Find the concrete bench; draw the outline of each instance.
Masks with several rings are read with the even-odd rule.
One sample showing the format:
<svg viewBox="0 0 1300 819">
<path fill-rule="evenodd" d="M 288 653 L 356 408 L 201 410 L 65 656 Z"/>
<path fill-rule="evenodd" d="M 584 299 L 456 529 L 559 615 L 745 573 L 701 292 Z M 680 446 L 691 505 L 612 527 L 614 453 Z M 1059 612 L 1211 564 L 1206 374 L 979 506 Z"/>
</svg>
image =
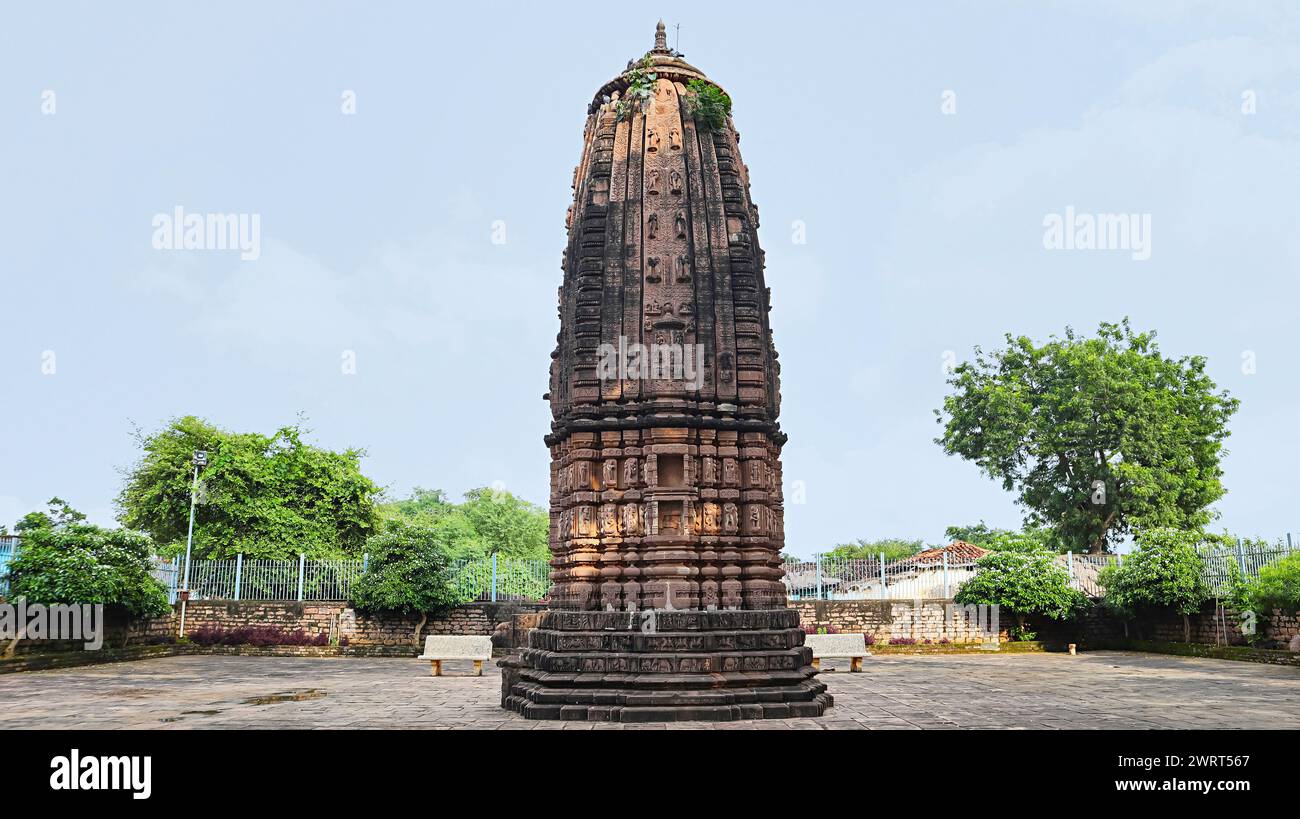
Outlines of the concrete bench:
<svg viewBox="0 0 1300 819">
<path fill-rule="evenodd" d="M 442 662 L 446 660 L 473 660 L 475 676 L 482 676 L 483 662 L 491 658 L 492 650 L 491 638 L 487 636 L 460 636 L 439 635 L 426 637 L 424 652 L 418 659 L 431 661 L 433 676 L 442 676 Z"/>
<path fill-rule="evenodd" d="M 814 668 L 820 668 L 820 659 L 825 658 L 850 658 L 850 672 L 862 672 L 862 658 L 869 655 L 863 633 L 852 634 L 808 634 L 805 639 L 805 644 L 812 649 L 814 658 L 812 662 Z"/>
</svg>

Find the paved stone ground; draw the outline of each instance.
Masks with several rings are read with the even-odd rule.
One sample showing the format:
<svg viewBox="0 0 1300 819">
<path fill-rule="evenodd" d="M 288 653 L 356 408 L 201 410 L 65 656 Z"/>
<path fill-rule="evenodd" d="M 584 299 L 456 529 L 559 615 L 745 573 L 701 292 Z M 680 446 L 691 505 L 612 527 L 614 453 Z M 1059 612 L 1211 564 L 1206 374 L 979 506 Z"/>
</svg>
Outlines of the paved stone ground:
<svg viewBox="0 0 1300 819">
<path fill-rule="evenodd" d="M 715 723 L 636 724 L 535 722 L 499 709 L 499 677 L 494 667 L 481 678 L 469 676 L 469 664 L 445 663 L 445 677 L 431 678 L 427 662 L 403 659 L 188 656 L 0 676 L 0 730 L 15 728 L 99 729 L 104 728 L 400 728 L 532 730 L 763 728 L 931 729 L 1300 728 L 1300 669 L 1218 660 L 1118 652 L 1097 652 L 1075 657 L 1059 654 L 911 656 L 880 656 L 867 659 L 864 674 L 823 673 L 837 704 L 823 718 Z"/>
</svg>

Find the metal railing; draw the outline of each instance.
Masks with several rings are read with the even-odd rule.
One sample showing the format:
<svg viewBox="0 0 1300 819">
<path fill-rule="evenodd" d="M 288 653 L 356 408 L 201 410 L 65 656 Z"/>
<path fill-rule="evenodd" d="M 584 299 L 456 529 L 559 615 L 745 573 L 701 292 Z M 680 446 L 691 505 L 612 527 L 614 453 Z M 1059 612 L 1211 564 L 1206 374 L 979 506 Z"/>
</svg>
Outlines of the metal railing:
<svg viewBox="0 0 1300 819">
<path fill-rule="evenodd" d="M 958 586 L 975 574 L 975 561 L 952 559 L 945 553 L 932 560 L 915 560 L 908 558 L 889 561 L 882 555 L 871 558 L 842 558 L 818 555 L 809 561 L 789 561 L 784 564 L 787 594 L 790 599 L 866 600 L 871 599 L 939 599 L 951 597 Z"/>
<path fill-rule="evenodd" d="M 940 556 L 918 560 L 914 557 L 888 561 L 883 556 L 861 559 L 816 555 L 810 560 L 786 560 L 784 581 L 789 599 L 863 600 L 872 599 L 949 599 L 962 584 L 979 572 L 975 561 L 956 561 L 945 552 Z M 1203 547 L 1198 550 L 1205 564 L 1203 577 L 1214 592 L 1221 593 L 1235 574 L 1245 580 L 1256 580 L 1261 568 L 1283 558 L 1295 550 L 1289 534 L 1285 543 L 1266 547 L 1246 547 L 1240 542 L 1234 547 Z M 1123 564 L 1124 555 L 1065 553 L 1053 558 L 1066 570 L 1071 586 L 1092 597 L 1100 597 L 1106 592 L 1098 580 L 1101 570 L 1107 566 Z"/>
<path fill-rule="evenodd" d="M 499 557 L 494 553 L 491 557 L 458 561 L 452 565 L 453 586 L 457 589 L 461 598 L 471 602 L 531 602 L 541 600 L 547 593 L 551 585 L 549 577 L 550 567 L 548 560 Z"/>
<path fill-rule="evenodd" d="M 298 559 L 245 559 L 242 554 L 234 558 L 216 559 L 193 559 L 189 574 L 190 600 L 311 601 L 348 600 L 352 583 L 365 571 L 368 558 L 364 554 L 361 560 L 335 559 L 315 560 L 299 555 Z M 185 587 L 185 561 L 179 558 L 174 562 L 159 559 L 155 561 L 154 575 L 168 586 L 170 599 L 175 602 L 178 592 Z"/>
<path fill-rule="evenodd" d="M 193 559 L 189 582 L 191 600 L 304 601 L 340 601 L 349 599 L 352 584 L 366 571 L 368 556 L 358 560 L 313 560 L 301 555 L 296 560 L 244 559 L 241 555 L 233 559 Z M 451 585 L 465 602 L 537 601 L 544 597 L 550 586 L 548 560 L 510 558 L 493 555 L 485 558 L 460 560 L 451 565 Z M 173 604 L 184 585 L 184 559 L 173 561 L 157 558 L 153 573 L 168 589 Z"/>
<path fill-rule="evenodd" d="M 791 560 L 784 562 L 786 591 L 791 600 L 947 599 L 979 570 L 974 560 L 956 560 L 946 552 L 939 555 L 886 560 L 882 555 L 870 558 L 841 558 L 818 555 L 809 560 Z M 191 600 L 347 601 L 353 583 L 365 572 L 369 560 L 313 560 L 301 555 L 296 559 L 245 559 L 242 555 L 226 559 L 194 559 L 190 578 Z M 550 587 L 548 560 L 493 556 L 455 561 L 451 567 L 452 585 L 465 602 L 529 602 L 544 599 Z M 1203 547 L 1199 551 L 1205 563 L 1204 577 L 1215 593 L 1221 593 L 1235 575 L 1249 581 L 1258 577 L 1260 569 L 1290 554 L 1294 548 L 1289 534 L 1285 543 L 1272 546 Z M 1105 593 L 1097 578 L 1104 566 L 1122 563 L 1124 555 L 1058 554 L 1055 559 L 1067 572 L 1072 586 L 1095 598 Z M 155 558 L 152 573 L 167 589 L 174 604 L 184 583 L 183 559 Z M 0 594 L 6 593 L 5 570 L 20 548 L 20 536 L 0 536 Z"/>
<path fill-rule="evenodd" d="M 6 535 L 0 537 L 0 596 L 6 595 L 8 591 L 7 569 L 10 562 L 17 554 L 21 540 L 19 536 Z"/>
<path fill-rule="evenodd" d="M 1247 546 L 1240 541 L 1233 547 L 1207 546 L 1199 550 L 1205 565 L 1204 577 L 1211 588 L 1217 595 L 1224 592 L 1234 576 L 1246 580 L 1253 580 L 1258 577 L 1260 569 L 1288 555 L 1294 550 L 1289 533 L 1285 544 L 1270 546 Z"/>
</svg>

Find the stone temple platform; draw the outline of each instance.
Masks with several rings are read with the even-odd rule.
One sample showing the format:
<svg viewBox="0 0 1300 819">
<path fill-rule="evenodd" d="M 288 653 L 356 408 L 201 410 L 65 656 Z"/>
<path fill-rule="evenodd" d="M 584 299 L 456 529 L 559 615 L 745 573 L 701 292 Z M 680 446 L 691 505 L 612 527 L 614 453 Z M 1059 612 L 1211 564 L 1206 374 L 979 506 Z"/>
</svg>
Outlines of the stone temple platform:
<svg viewBox="0 0 1300 819">
<path fill-rule="evenodd" d="M 530 632 L 528 647 L 498 663 L 502 669 L 502 706 L 529 718 L 629 722 L 715 721 L 819 716 L 833 703 L 824 683 L 817 681 L 796 610 L 760 610 L 607 612 L 551 610 L 541 614 L 539 627 Z"/>
</svg>

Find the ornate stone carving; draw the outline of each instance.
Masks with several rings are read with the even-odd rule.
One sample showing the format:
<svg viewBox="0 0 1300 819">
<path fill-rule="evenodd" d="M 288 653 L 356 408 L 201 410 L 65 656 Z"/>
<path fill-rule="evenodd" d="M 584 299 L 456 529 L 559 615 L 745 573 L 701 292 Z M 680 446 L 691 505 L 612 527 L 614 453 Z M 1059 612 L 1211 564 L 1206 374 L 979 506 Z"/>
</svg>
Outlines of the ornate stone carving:
<svg viewBox="0 0 1300 819">
<path fill-rule="evenodd" d="M 667 48 L 662 22 L 649 57 L 657 78 L 651 107 L 619 122 L 612 107 L 631 81 L 624 73 L 600 90 L 589 108 L 581 162 L 575 173 L 559 303 L 560 331 L 550 367 L 552 488 L 549 526 L 553 556 L 550 604 L 520 655 L 502 662 L 503 704 L 530 717 L 592 719 L 722 719 L 819 714 L 831 703 L 803 645 L 796 612 L 786 608 L 779 557 L 783 541 L 779 456 L 786 437 L 779 427 L 779 368 L 768 322 L 770 303 L 756 231 L 757 220 L 731 119 L 715 131 L 688 130 L 689 113 L 675 89 L 704 75 Z M 707 345 L 699 382 L 603 375 L 598 366 L 601 345 L 688 343 Z M 643 630 L 642 614 L 654 615 L 654 630 Z"/>
<path fill-rule="evenodd" d="M 722 518 L 722 529 L 725 534 L 734 534 L 738 532 L 739 526 L 739 511 L 737 505 L 733 503 L 726 503 L 723 505 Z"/>
</svg>

